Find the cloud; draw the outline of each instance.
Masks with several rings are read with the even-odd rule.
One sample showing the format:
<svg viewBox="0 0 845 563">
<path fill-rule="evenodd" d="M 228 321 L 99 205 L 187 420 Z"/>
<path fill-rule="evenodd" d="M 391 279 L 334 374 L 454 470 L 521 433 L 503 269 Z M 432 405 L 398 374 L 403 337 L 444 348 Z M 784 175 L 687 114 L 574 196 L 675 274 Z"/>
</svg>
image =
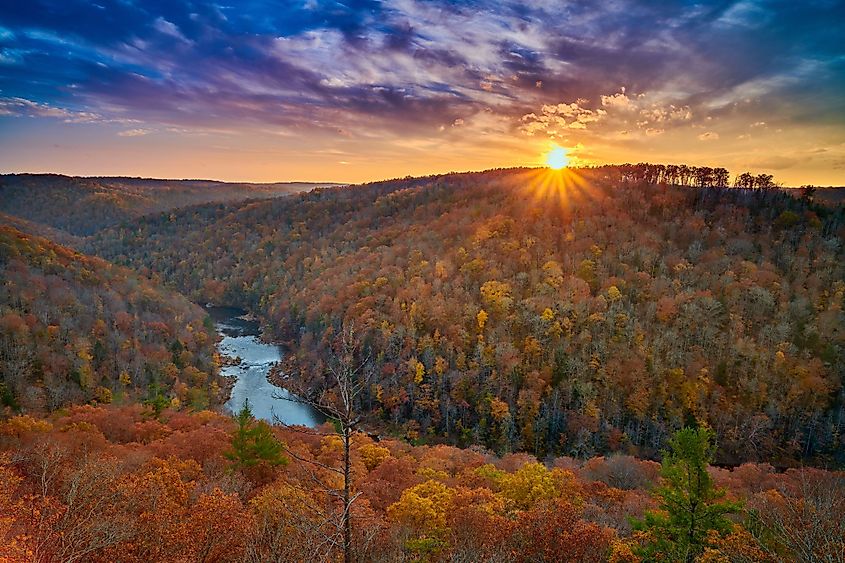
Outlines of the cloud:
<svg viewBox="0 0 845 563">
<path fill-rule="evenodd" d="M 790 156 L 776 155 L 770 157 L 752 160 L 750 163 L 750 167 L 769 170 L 782 170 L 790 168 L 794 166 L 800 162 L 800 159 Z"/>
<path fill-rule="evenodd" d="M 689 106 L 663 102 L 646 93 L 628 94 L 626 88 L 622 87 L 618 92 L 611 94 L 599 94 L 600 104 L 592 104 L 589 99 L 580 98 L 572 102 L 563 102 L 556 104 L 544 104 L 538 112 L 532 112 L 521 116 L 521 131 L 530 136 L 544 134 L 555 137 L 579 131 L 593 131 L 598 134 L 630 138 L 654 137 L 664 133 L 667 129 L 692 119 L 693 113 Z"/>
<path fill-rule="evenodd" d="M 152 131 L 145 129 L 135 128 L 137 129 L 133 129 L 117 132 L 118 136 L 125 137 L 131 137 L 144 136 L 151 133 Z"/>
<path fill-rule="evenodd" d="M 77 111 L 53 106 L 49 104 L 36 102 L 23 98 L 0 98 L 0 116 L 8 116 L 19 117 L 23 116 L 34 117 L 56 118 L 68 123 L 79 123 L 101 121 L 101 116 L 87 111 Z"/>
<path fill-rule="evenodd" d="M 711 141 L 719 139 L 719 134 L 711 131 L 707 131 L 707 132 L 700 134 L 697 138 L 702 141 Z"/>
<path fill-rule="evenodd" d="M 601 105 L 604 107 L 613 108 L 625 111 L 631 111 L 635 109 L 635 105 L 630 98 L 625 95 L 625 89 L 623 86 L 620 92 L 609 96 L 605 95 L 601 95 Z"/>
<path fill-rule="evenodd" d="M 449 0 L 319 0 L 281 4 L 257 0 L 240 7 L 204 0 L 161 2 L 109 2 L 107 10 L 85 0 L 34 0 L 14 3 L 0 14 L 0 114 L 76 122 L 137 123 L 150 130 L 245 131 L 271 128 L 287 135 L 332 135 L 339 129 L 360 140 L 409 137 L 432 139 L 442 135 L 473 134 L 495 122 L 497 135 L 572 136 L 573 141 L 603 139 L 629 143 L 660 135 L 660 142 L 683 135 L 694 143 L 699 130 L 731 131 L 730 136 L 777 116 L 777 127 L 792 124 L 845 128 L 841 39 L 845 32 L 837 1 L 771 4 L 749 0 L 694 4 L 677 1 L 620 0 L 606 3 L 503 0 L 494 4 Z M 465 120 L 464 127 L 447 127 L 457 119 Z"/>
</svg>

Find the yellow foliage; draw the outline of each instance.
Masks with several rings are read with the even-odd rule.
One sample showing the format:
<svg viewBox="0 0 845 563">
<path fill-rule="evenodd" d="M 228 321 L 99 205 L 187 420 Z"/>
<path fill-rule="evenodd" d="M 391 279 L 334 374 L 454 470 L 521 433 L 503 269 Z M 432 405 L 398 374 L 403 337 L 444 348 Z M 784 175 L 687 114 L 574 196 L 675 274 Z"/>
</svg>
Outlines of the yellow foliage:
<svg viewBox="0 0 845 563">
<path fill-rule="evenodd" d="M 563 271 L 559 263 L 552 261 L 547 261 L 542 268 L 545 277 L 544 282 L 555 289 L 559 289 L 563 283 Z"/>
<path fill-rule="evenodd" d="M 514 473 L 504 473 L 499 477 L 498 482 L 501 494 L 510 510 L 527 510 L 533 507 L 537 502 L 561 497 L 566 493 L 574 491 L 575 485 L 575 477 L 571 472 L 558 469 L 549 470 L 542 464 L 535 462 L 526 464 Z"/>
<path fill-rule="evenodd" d="M 508 404 L 504 402 L 499 399 L 495 397 L 491 399 L 491 415 L 497 422 L 501 422 L 510 416 Z"/>
<path fill-rule="evenodd" d="M 612 543 L 609 559 L 609 563 L 641 563 L 641 558 L 635 555 L 630 544 L 617 540 Z"/>
<path fill-rule="evenodd" d="M 465 352 L 460 351 L 456 359 L 456 367 L 460 370 L 465 370 L 467 367 L 467 361 Z"/>
<path fill-rule="evenodd" d="M 723 535 L 714 530 L 708 532 L 707 541 L 708 545 L 697 561 L 704 563 L 730 563 L 734 561 L 752 561 L 762 563 L 772 563 L 776 560 L 770 555 L 761 549 L 757 539 L 740 525 L 736 524 L 731 532 Z"/>
<path fill-rule="evenodd" d="M 441 482 L 445 483 L 449 479 L 450 475 L 446 471 L 440 470 L 435 469 L 430 467 L 421 467 L 416 471 L 416 475 L 423 478 L 427 480 L 432 480 Z"/>
<path fill-rule="evenodd" d="M 130 375 L 126 370 L 122 370 L 124 371 L 121 371 L 119 376 L 119 380 L 122 385 L 127 386 L 131 384 L 132 383 Z"/>
<path fill-rule="evenodd" d="M 436 532 L 445 528 L 446 522 L 446 515 L 455 492 L 441 482 L 430 480 L 405 490 L 399 500 L 388 508 L 389 517 L 415 530 L 422 532 Z"/>
<path fill-rule="evenodd" d="M 476 317 L 478 327 L 480 331 L 483 331 L 487 321 L 488 317 L 488 313 L 482 308 L 478 313 Z"/>
<path fill-rule="evenodd" d="M 589 400 L 584 406 L 584 414 L 592 418 L 598 418 L 600 414 L 600 410 L 593 400 Z"/>
<path fill-rule="evenodd" d="M 93 357 L 89 350 L 88 344 L 85 344 L 80 346 L 79 350 L 77 352 L 77 357 L 84 362 L 88 362 L 93 359 Z"/>
<path fill-rule="evenodd" d="M 20 436 L 25 433 L 34 432 L 42 433 L 50 431 L 53 427 L 51 423 L 45 420 L 40 420 L 28 415 L 21 415 L 10 418 L 8 421 L 0 423 L 0 435 Z"/>
<path fill-rule="evenodd" d="M 374 384 L 371 391 L 375 396 L 376 400 L 381 403 L 382 401 L 383 403 L 383 393 L 384 395 L 383 387 L 380 385 Z"/>
<path fill-rule="evenodd" d="M 107 404 L 112 402 L 113 396 L 111 390 L 107 388 L 102 386 L 98 386 L 95 390 L 95 398 L 98 402 Z"/>
<path fill-rule="evenodd" d="M 595 312 L 590 315 L 587 319 L 588 322 L 593 322 L 598 323 L 603 322 L 607 319 L 605 317 L 602 313 L 598 312 Z"/>
<path fill-rule="evenodd" d="M 321 452 L 324 454 L 335 454 L 343 451 L 343 442 L 340 436 L 333 434 L 332 435 L 324 436 L 321 440 Z"/>
<path fill-rule="evenodd" d="M 614 285 L 613 285 L 608 288 L 607 292 L 608 298 L 612 303 L 620 299 L 621 299 L 622 295 L 619 289 Z"/>
<path fill-rule="evenodd" d="M 179 368 L 171 362 L 164 367 L 163 372 L 165 376 L 168 380 L 172 380 L 178 377 L 179 373 Z"/>
<path fill-rule="evenodd" d="M 445 358 L 441 357 L 442 356 L 437 356 L 435 360 L 435 371 L 438 375 L 442 376 L 445 372 L 448 367 L 448 363 Z"/>
<path fill-rule="evenodd" d="M 420 384 L 423 380 L 425 373 L 425 366 L 415 358 L 409 361 L 409 367 L 411 367 L 413 378 L 415 384 Z"/>
<path fill-rule="evenodd" d="M 524 353 L 528 356 L 534 356 L 539 354 L 542 350 L 540 342 L 534 337 L 529 335 L 525 337 L 523 345 L 524 349 Z"/>
<path fill-rule="evenodd" d="M 494 465 L 490 464 L 485 464 L 475 469 L 474 472 L 479 476 L 494 483 L 498 483 L 501 478 L 505 473 L 504 471 L 497 469 Z"/>
<path fill-rule="evenodd" d="M 265 488 L 255 497 L 249 503 L 259 521 L 276 527 L 280 536 L 288 539 L 293 538 L 302 533 L 303 527 L 316 524 L 319 518 L 314 512 L 313 508 L 318 502 L 307 491 L 300 487 L 296 487 L 283 481 L 279 481 Z"/>
<path fill-rule="evenodd" d="M 79 368 L 79 384 L 82 389 L 88 389 L 93 382 L 93 371 L 90 365 L 87 363 Z"/>
<path fill-rule="evenodd" d="M 491 280 L 484 283 L 480 289 L 482 299 L 494 312 L 505 313 L 509 311 L 512 304 L 511 292 L 511 288 L 509 284 L 493 280 Z"/>
<path fill-rule="evenodd" d="M 386 448 L 372 444 L 365 444 L 359 448 L 359 453 L 366 468 L 371 471 L 390 456 L 390 450 Z"/>
<path fill-rule="evenodd" d="M 541 315 L 541 318 L 546 322 L 551 322 L 554 318 L 554 312 L 549 308 L 545 308 Z"/>
</svg>

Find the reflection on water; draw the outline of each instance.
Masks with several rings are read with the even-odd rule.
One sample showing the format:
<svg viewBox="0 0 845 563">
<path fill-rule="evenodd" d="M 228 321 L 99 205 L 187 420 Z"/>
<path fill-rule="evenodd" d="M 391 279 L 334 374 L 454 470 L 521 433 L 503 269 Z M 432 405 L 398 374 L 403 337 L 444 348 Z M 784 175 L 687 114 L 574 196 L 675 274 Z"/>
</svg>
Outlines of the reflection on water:
<svg viewBox="0 0 845 563">
<path fill-rule="evenodd" d="M 275 397 L 289 397 L 290 393 L 285 389 L 275 386 L 266 379 L 272 366 L 282 359 L 280 347 L 258 340 L 259 327 L 257 322 L 239 318 L 245 312 L 238 309 L 222 307 L 209 307 L 207 311 L 215 322 L 217 330 L 223 337 L 218 347 L 221 354 L 234 358 L 240 357 L 242 361 L 239 365 L 221 367 L 221 373 L 225 376 L 238 378 L 224 407 L 233 412 L 239 410 L 247 398 L 255 418 L 273 422 L 275 414 L 284 424 L 314 427 L 324 421 L 321 415 L 309 406 Z"/>
</svg>

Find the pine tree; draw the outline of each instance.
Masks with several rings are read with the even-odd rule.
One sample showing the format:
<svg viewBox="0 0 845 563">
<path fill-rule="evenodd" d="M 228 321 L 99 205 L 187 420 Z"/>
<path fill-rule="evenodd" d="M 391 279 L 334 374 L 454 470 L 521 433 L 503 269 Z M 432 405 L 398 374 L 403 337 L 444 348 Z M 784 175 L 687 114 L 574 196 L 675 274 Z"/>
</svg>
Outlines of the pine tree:
<svg viewBox="0 0 845 563">
<path fill-rule="evenodd" d="M 248 400 L 246 400 L 242 408 L 235 417 L 238 427 L 233 434 L 231 443 L 232 449 L 225 453 L 226 457 L 233 462 L 234 466 L 239 469 L 254 467 L 260 463 L 265 463 L 271 466 L 285 465 L 289 462 L 283 454 L 284 447 L 275 437 L 270 426 L 264 421 L 255 419 L 250 408 Z"/>
<path fill-rule="evenodd" d="M 661 473 L 663 484 L 654 492 L 659 500 L 660 511 L 648 512 L 643 520 L 636 520 L 632 522 L 636 530 L 645 532 L 646 542 L 637 553 L 647 561 L 681 561 L 692 562 L 704 549 L 708 532 L 712 530 L 722 533 L 730 531 L 731 523 L 725 516 L 741 509 L 740 503 L 723 500 L 726 492 L 714 486 L 706 467 L 714 460 L 716 449 L 712 431 L 706 428 L 685 428 L 675 433 L 669 443 L 669 451 L 664 451 Z"/>
</svg>

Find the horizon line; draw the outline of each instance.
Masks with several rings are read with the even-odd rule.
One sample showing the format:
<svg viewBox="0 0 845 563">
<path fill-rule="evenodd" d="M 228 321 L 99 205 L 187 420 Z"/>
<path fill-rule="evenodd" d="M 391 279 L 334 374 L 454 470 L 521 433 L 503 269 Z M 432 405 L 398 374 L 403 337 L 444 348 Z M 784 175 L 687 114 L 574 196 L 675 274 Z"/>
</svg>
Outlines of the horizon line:
<svg viewBox="0 0 845 563">
<path fill-rule="evenodd" d="M 127 175 L 122 174 L 110 175 L 106 174 L 84 175 L 69 174 L 61 172 L 16 172 L 0 171 L 0 176 L 63 176 L 68 178 L 89 179 L 122 179 L 167 182 L 203 182 L 227 184 L 270 185 L 284 184 L 329 185 L 337 187 L 363 185 L 373 183 L 386 182 L 407 179 L 415 179 L 456 174 L 468 174 L 510 170 L 539 170 L 546 169 L 552 171 L 557 171 L 547 166 L 531 165 L 517 165 L 511 166 L 469 170 L 453 170 L 446 172 L 436 172 L 418 175 L 408 174 L 404 176 L 396 176 L 357 182 L 335 181 L 295 180 L 256 181 L 246 180 L 225 180 L 213 178 L 175 178 Z M 577 169 L 589 169 L 641 164 L 664 164 L 643 162 L 637 163 L 621 163 L 592 164 L 580 166 L 568 166 L 560 170 Z M 820 189 L 843 189 L 845 185 L 825 185 L 807 184 Z M 797 189 L 803 186 L 790 186 L 784 185 L 779 187 L 785 189 Z M 696 165 L 685 165 L 693 167 L 700 167 Z"/>
</svg>

